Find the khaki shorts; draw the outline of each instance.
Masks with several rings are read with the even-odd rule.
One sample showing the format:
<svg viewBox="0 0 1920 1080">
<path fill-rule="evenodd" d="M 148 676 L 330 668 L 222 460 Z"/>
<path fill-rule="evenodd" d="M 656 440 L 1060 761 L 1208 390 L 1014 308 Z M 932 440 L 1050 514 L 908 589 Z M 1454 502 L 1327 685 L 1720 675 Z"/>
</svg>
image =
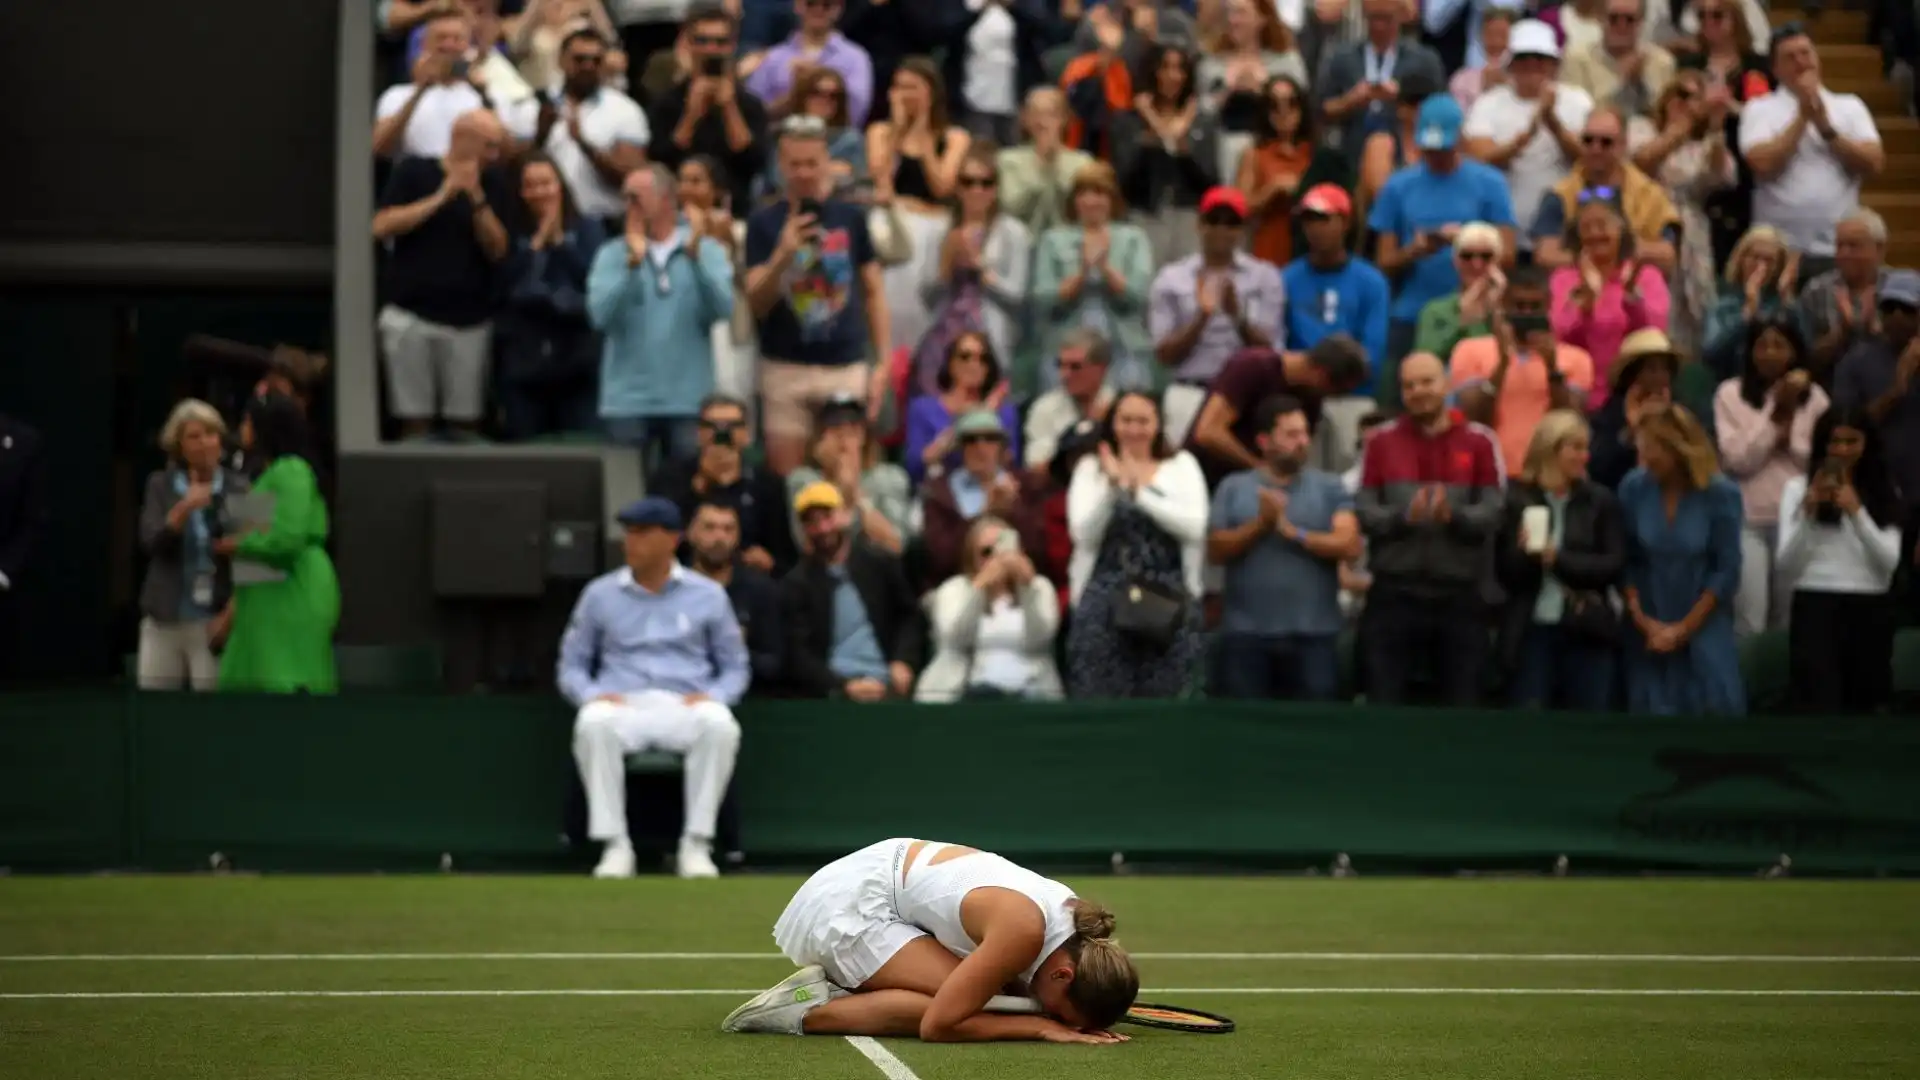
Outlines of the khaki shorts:
<svg viewBox="0 0 1920 1080">
<path fill-rule="evenodd" d="M 764 428 L 769 437 L 805 438 L 812 433 L 814 414 L 822 404 L 838 396 L 847 396 L 866 401 L 869 381 L 869 365 L 862 363 L 833 366 L 805 365 L 763 358 L 759 365 L 759 380 Z"/>
</svg>

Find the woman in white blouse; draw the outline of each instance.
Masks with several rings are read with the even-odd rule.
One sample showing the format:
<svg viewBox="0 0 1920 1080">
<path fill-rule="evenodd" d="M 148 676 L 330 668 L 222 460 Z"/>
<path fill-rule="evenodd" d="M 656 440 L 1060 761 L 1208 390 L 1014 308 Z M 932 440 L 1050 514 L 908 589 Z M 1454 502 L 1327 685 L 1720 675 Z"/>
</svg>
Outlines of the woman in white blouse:
<svg viewBox="0 0 1920 1080">
<path fill-rule="evenodd" d="M 1159 408 L 1152 397 L 1135 391 L 1119 395 L 1110 406 L 1099 451 L 1079 461 L 1067 492 L 1067 524 L 1073 545 L 1068 571 L 1073 617 L 1067 641 L 1068 676 L 1075 698 L 1169 698 L 1183 693 L 1203 648 L 1200 603 L 1209 499 L 1205 477 L 1192 455 L 1170 448 L 1163 433 Z"/>
<path fill-rule="evenodd" d="M 1899 502 L 1884 460 L 1884 449 L 1872 418 L 1862 409 L 1833 408 L 1816 424 L 1808 473 L 1789 480 L 1782 494 L 1777 565 L 1782 581 L 1794 590 L 1789 638 L 1791 696 L 1796 708 L 1821 715 L 1870 712 L 1885 706 L 1890 698 L 1892 652 L 1897 613 L 1890 589 L 1900 561 Z"/>
<path fill-rule="evenodd" d="M 961 572 L 947 580 L 925 599 L 935 654 L 916 685 L 915 700 L 925 702 L 950 702 L 965 698 L 1059 699 L 1064 693 L 1053 655 L 1060 614 L 1058 593 L 1021 549 L 1018 532 L 999 518 L 983 514 L 969 527 L 962 551 Z"/>
</svg>

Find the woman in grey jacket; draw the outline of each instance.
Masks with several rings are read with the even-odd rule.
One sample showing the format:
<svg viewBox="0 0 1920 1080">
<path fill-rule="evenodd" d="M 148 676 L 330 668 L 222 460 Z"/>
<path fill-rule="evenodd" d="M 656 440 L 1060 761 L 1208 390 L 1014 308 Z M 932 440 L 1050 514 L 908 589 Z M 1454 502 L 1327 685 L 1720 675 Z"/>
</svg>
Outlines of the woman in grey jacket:
<svg viewBox="0 0 1920 1080">
<path fill-rule="evenodd" d="M 202 400 L 186 399 L 172 410 L 158 440 L 170 463 L 147 478 L 139 525 L 140 542 L 149 560 L 140 598 L 142 615 L 136 665 L 137 684 L 142 690 L 214 689 L 219 671 L 212 650 L 224 636 L 230 616 L 231 565 L 213 554 L 214 541 L 220 536 L 223 500 L 249 490 L 245 476 L 220 464 L 226 427 L 217 410 Z"/>
</svg>

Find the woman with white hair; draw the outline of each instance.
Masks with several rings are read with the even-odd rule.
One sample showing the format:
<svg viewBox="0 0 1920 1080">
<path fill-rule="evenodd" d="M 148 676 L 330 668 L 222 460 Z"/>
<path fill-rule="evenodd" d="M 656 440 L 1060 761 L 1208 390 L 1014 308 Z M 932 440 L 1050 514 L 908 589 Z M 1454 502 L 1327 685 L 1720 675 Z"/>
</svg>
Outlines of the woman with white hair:
<svg viewBox="0 0 1920 1080">
<path fill-rule="evenodd" d="M 140 595 L 141 621 L 136 660 L 136 682 L 142 690 L 214 690 L 219 672 L 212 648 L 225 636 L 230 619 L 231 565 L 213 551 L 220 532 L 223 499 L 249 490 L 245 476 L 221 464 L 226 426 L 216 409 L 204 401 L 189 398 L 174 407 L 162 429 L 158 443 L 169 461 L 147 478 L 138 535 L 149 562 Z"/>
<path fill-rule="evenodd" d="M 924 702 L 950 702 L 962 699 L 1003 698 L 1030 700 L 1058 699 L 1065 694 L 1054 658 L 1055 641 L 1060 623 L 1060 596 L 1050 580 L 1037 572 L 1031 557 L 1022 551 L 1019 533 L 1006 520 L 983 514 L 969 526 L 961 552 L 960 570 L 926 597 L 925 603 L 935 648 L 934 657 L 916 684 L 915 699 Z"/>
<path fill-rule="evenodd" d="M 1412 353 L 1426 352 L 1441 358 L 1452 357 L 1454 347 L 1465 339 L 1491 335 L 1493 314 L 1498 310 L 1506 279 L 1498 267 L 1505 253 L 1501 230 L 1486 222 L 1472 222 L 1462 227 L 1453 242 L 1453 257 L 1461 289 L 1426 303 L 1417 320 Z M 1378 372 L 1375 381 L 1382 404 L 1391 404 L 1399 393 L 1397 370 Z"/>
</svg>

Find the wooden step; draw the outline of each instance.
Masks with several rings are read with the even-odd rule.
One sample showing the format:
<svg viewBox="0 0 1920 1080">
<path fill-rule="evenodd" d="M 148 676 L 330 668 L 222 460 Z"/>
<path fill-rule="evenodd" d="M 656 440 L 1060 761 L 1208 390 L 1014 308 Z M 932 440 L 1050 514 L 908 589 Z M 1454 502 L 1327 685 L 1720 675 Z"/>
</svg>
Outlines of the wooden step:
<svg viewBox="0 0 1920 1080">
<path fill-rule="evenodd" d="M 1818 43 L 1857 44 L 1866 42 L 1869 23 L 1868 12 L 1862 11 L 1828 9 L 1815 16 L 1796 9 L 1776 9 L 1770 12 L 1771 25 L 1775 27 L 1797 21 L 1809 28 Z M 1766 52 L 1766 42 L 1757 42 L 1756 46 L 1762 53 Z"/>
</svg>

